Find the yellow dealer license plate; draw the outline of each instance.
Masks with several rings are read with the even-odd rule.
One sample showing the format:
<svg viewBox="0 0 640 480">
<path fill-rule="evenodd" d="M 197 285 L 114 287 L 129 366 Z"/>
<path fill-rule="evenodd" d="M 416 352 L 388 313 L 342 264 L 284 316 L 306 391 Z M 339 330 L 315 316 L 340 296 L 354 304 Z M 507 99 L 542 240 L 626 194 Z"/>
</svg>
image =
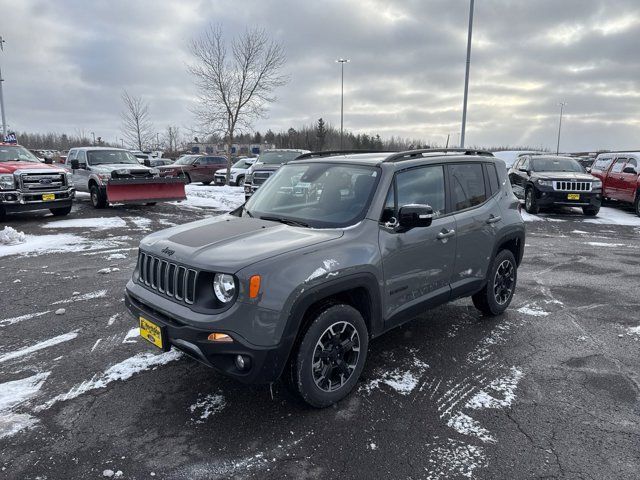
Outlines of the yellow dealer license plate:
<svg viewBox="0 0 640 480">
<path fill-rule="evenodd" d="M 45 201 L 50 201 L 55 200 L 55 194 L 43 194 L 42 196 L 42 200 Z"/>
<path fill-rule="evenodd" d="M 141 316 L 139 317 L 140 327 L 140 335 L 147 340 L 159 348 L 163 350 L 163 345 L 162 332 L 161 327 Z"/>
<path fill-rule="evenodd" d="M 567 200 L 580 200 L 580 194 L 568 194 L 567 198 L 569 199 Z"/>
</svg>

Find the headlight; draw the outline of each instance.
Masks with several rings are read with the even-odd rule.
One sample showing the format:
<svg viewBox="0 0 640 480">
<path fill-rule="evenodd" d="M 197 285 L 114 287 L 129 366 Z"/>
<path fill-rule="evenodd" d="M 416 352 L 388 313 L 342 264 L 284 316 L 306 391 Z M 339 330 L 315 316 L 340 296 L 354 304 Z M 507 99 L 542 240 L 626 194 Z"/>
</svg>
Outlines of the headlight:
<svg viewBox="0 0 640 480">
<path fill-rule="evenodd" d="M 602 181 L 598 180 L 594 181 L 593 180 L 592 187 L 594 189 L 602 188 L 603 184 L 602 185 Z"/>
<path fill-rule="evenodd" d="M 156 168 L 151 168 L 150 171 L 151 174 L 154 175 L 158 175 L 160 174 L 160 170 Z"/>
<path fill-rule="evenodd" d="M 0 189 L 4 189 L 6 190 L 13 189 L 15 188 L 15 184 L 14 177 L 12 174 L 4 174 L 0 175 Z"/>
<path fill-rule="evenodd" d="M 129 175 L 131 173 L 129 169 L 119 169 L 114 171 L 119 175 Z"/>
<path fill-rule="evenodd" d="M 66 185 L 71 187 L 74 186 L 73 178 L 71 177 L 73 176 L 68 173 L 65 173 L 66 181 Z"/>
<path fill-rule="evenodd" d="M 236 288 L 234 278 L 232 275 L 227 274 L 223 274 L 217 273 L 214 277 L 213 286 L 214 292 L 216 296 L 219 301 L 225 304 L 229 303 L 234 297 Z"/>
<path fill-rule="evenodd" d="M 553 186 L 553 181 L 551 180 L 538 180 L 538 184 L 542 186 Z"/>
<path fill-rule="evenodd" d="M 96 175 L 98 176 L 98 178 L 103 181 L 107 181 L 110 180 L 111 176 L 111 174 L 109 173 L 100 173 Z"/>
</svg>

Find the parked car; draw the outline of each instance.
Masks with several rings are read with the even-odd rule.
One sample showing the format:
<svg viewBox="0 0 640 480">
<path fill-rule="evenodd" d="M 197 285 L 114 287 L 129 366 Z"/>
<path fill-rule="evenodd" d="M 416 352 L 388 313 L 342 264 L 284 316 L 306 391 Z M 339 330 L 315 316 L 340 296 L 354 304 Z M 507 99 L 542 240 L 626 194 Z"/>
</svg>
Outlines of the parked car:
<svg viewBox="0 0 640 480">
<path fill-rule="evenodd" d="M 227 167 L 227 159 L 222 156 L 200 155 L 184 155 L 170 165 L 159 167 L 162 176 L 185 178 L 186 183 L 201 182 L 205 185 L 209 185 L 213 181 L 216 171 Z"/>
<path fill-rule="evenodd" d="M 591 168 L 591 173 L 602 181 L 603 185 L 603 197 L 608 200 L 613 200 L 632 205 L 637 215 L 640 216 L 640 152 L 617 152 L 613 153 L 599 154 Z"/>
<path fill-rule="evenodd" d="M 24 147 L 13 143 L 0 143 L 0 218 L 9 213 L 38 210 L 50 210 L 53 215 L 57 216 L 68 215 L 71 211 L 75 190 L 72 180 L 66 172 L 61 168 L 41 163 L 39 159 Z"/>
<path fill-rule="evenodd" d="M 528 213 L 535 214 L 542 208 L 556 206 L 573 206 L 582 207 L 583 213 L 588 216 L 596 216 L 600 209 L 602 201 L 602 181 L 585 172 L 582 166 L 573 158 L 549 155 L 541 155 L 535 156 L 523 155 L 508 172 L 509 179 L 516 197 L 525 200 L 525 208 Z"/>
<path fill-rule="evenodd" d="M 153 233 L 141 241 L 137 265 L 126 287 L 125 303 L 139 325 L 141 336 L 165 351 L 175 347 L 203 363 L 245 383 L 271 383 L 283 375 L 306 402 L 316 407 L 326 407 L 345 397 L 356 384 L 366 361 L 369 341 L 430 308 L 467 295 L 485 315 L 499 315 L 507 309 L 513 297 L 525 242 L 524 224 L 507 178 L 504 163 L 486 152 L 418 150 L 398 153 L 348 154 L 330 159 L 318 155 L 286 164 L 245 204 L 231 213 Z M 310 186 L 303 197 L 295 195 L 294 187 L 300 183 Z"/>
<path fill-rule="evenodd" d="M 499 158 L 504 161 L 507 169 L 510 169 L 517 160 L 526 155 L 544 155 L 546 152 L 537 151 L 515 150 L 505 150 L 499 151 L 492 152 L 495 157 Z"/>
<path fill-rule="evenodd" d="M 159 201 L 174 201 L 186 199 L 183 180 L 175 178 L 160 178 L 158 169 L 139 164 L 138 159 L 129 151 L 122 149 L 106 147 L 82 147 L 71 149 L 65 161 L 65 168 L 72 177 L 78 191 L 89 192 L 92 205 L 96 208 L 103 208 L 112 203 L 134 203 L 152 205 Z"/>
<path fill-rule="evenodd" d="M 165 166 L 173 164 L 173 160 L 166 158 L 152 158 L 149 162 L 149 166 L 154 167 L 155 167 Z"/>
<path fill-rule="evenodd" d="M 263 183 L 276 171 L 285 163 L 296 158 L 301 155 L 309 152 L 308 150 L 294 149 L 271 149 L 262 153 L 248 170 L 245 176 L 244 190 L 245 192 L 245 199 L 248 200 Z"/>
<path fill-rule="evenodd" d="M 239 158 L 233 165 L 230 171 L 230 184 L 237 186 L 244 186 L 246 173 L 250 167 L 256 160 L 255 158 Z M 222 169 L 217 171 L 214 176 L 215 184 L 218 185 L 226 185 L 226 169 Z"/>
</svg>

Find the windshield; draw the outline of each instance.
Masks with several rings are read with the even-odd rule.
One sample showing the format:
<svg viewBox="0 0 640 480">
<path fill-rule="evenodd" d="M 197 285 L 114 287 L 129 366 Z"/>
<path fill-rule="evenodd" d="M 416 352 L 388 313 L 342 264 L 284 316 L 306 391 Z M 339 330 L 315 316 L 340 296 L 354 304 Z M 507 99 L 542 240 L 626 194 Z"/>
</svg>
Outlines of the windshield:
<svg viewBox="0 0 640 480">
<path fill-rule="evenodd" d="M 281 164 L 287 162 L 296 158 L 302 154 L 296 151 L 267 151 L 260 155 L 258 160 L 260 163 L 269 164 Z"/>
<path fill-rule="evenodd" d="M 19 146 L 0 146 L 0 162 L 18 161 L 31 162 L 39 162 L 39 159 L 29 151 L 23 147 Z"/>
<path fill-rule="evenodd" d="M 193 163 L 200 156 L 194 155 L 187 155 L 180 157 L 175 163 L 174 161 L 174 165 L 188 165 Z"/>
<path fill-rule="evenodd" d="M 139 164 L 138 159 L 129 152 L 121 150 L 89 150 L 87 153 L 87 158 L 89 165 L 116 164 Z"/>
<path fill-rule="evenodd" d="M 532 164 L 532 170 L 538 172 L 571 172 L 582 173 L 584 172 L 583 168 L 579 163 L 572 159 L 566 158 L 535 158 L 531 160 Z"/>
<path fill-rule="evenodd" d="M 329 164 L 331 163 L 310 163 L 308 164 L 289 164 L 278 170 L 253 196 L 247 203 L 244 211 L 253 217 L 279 221 L 317 228 L 334 228 L 352 225 L 364 217 L 377 182 L 379 170 L 373 167 Z"/>
</svg>

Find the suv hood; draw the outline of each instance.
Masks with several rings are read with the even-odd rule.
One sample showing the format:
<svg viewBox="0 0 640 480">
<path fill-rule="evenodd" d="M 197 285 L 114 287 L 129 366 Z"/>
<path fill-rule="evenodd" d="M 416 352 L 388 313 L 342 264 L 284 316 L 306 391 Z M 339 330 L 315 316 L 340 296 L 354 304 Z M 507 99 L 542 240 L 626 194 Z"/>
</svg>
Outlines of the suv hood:
<svg viewBox="0 0 640 480">
<path fill-rule="evenodd" d="M 275 222 L 243 217 L 240 218 L 227 214 L 212 218 L 190 223 L 154 233 L 144 238 L 139 245 L 146 252 L 164 259 L 205 270 L 226 273 L 235 273 L 241 269 L 259 261 L 316 244 L 340 238 L 344 233 L 339 230 L 319 230 L 290 226 Z"/>
<path fill-rule="evenodd" d="M 0 173 L 7 174 L 13 173 L 18 170 L 29 170 L 40 169 L 51 170 L 59 172 L 65 171 L 59 167 L 48 164 L 32 162 L 8 161 L 10 162 L 0 162 Z"/>
<path fill-rule="evenodd" d="M 259 163 L 255 162 L 251 167 L 250 166 L 252 173 L 256 171 L 274 171 L 279 169 L 283 164 L 267 164 Z"/>
<path fill-rule="evenodd" d="M 598 179 L 591 175 L 586 173 L 568 172 L 534 172 L 532 175 L 540 179 L 551 180 L 565 180 L 569 181 L 573 180 L 578 181 L 594 181 Z"/>
</svg>

